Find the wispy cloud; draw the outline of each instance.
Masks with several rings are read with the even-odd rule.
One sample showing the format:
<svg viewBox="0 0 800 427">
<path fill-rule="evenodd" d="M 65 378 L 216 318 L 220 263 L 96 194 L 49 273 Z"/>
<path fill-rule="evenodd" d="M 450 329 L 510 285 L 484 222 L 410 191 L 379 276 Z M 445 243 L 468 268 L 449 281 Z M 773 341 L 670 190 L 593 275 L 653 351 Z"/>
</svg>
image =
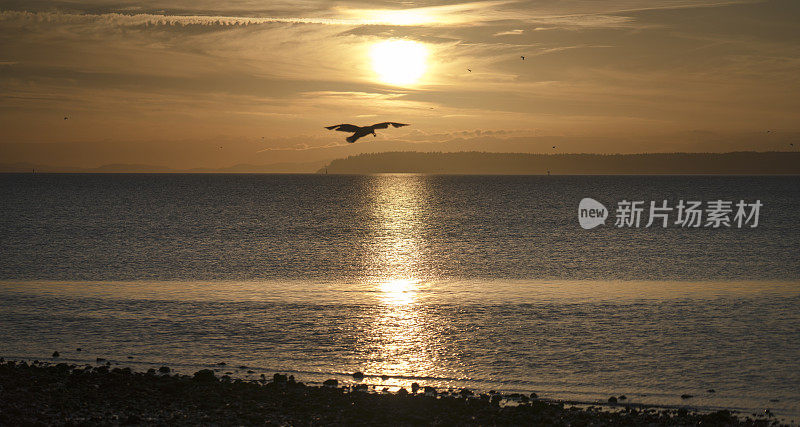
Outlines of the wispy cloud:
<svg viewBox="0 0 800 427">
<path fill-rule="evenodd" d="M 408 8 L 384 7 L 363 8 L 354 2 L 331 2 L 320 0 L 296 2 L 270 2 L 268 7 L 251 1 L 236 1 L 220 2 L 198 1 L 192 3 L 164 1 L 122 5 L 112 8 L 105 2 L 69 2 L 43 1 L 33 4 L 37 11 L 9 10 L 0 12 L 0 20 L 23 19 L 49 23 L 98 21 L 116 25 L 204 25 L 227 26 L 255 25 L 270 23 L 296 23 L 351 26 L 378 25 L 401 26 L 447 26 L 470 25 L 498 21 L 534 22 L 567 25 L 592 26 L 616 25 L 629 19 L 619 15 L 646 10 L 709 7 L 732 4 L 757 2 L 762 0 L 721 0 L 711 3 L 704 0 L 619 0 L 612 2 L 588 2 L 584 0 L 565 0 L 557 2 L 536 3 L 513 0 L 496 0 L 476 1 L 442 5 L 438 4 Z M 518 30 L 510 30 L 498 34 L 519 34 Z M 243 14 L 244 10 L 257 11 Z M 70 12 L 58 11 L 62 8 Z"/>
<path fill-rule="evenodd" d="M 307 137 L 304 138 L 305 142 L 300 142 L 289 145 L 280 145 L 267 147 L 256 151 L 256 153 L 290 151 L 303 151 L 329 149 L 336 147 L 342 147 L 350 145 L 348 142 L 322 142 L 316 141 L 316 144 L 312 143 L 318 138 Z"/>
<path fill-rule="evenodd" d="M 379 25 L 384 23 L 365 20 L 316 17 L 251 17 L 229 16 L 178 15 L 156 14 L 148 14 L 104 13 L 100 14 L 80 13 L 11 11 L 2 11 L 0 15 L 0 22 L 20 21 L 24 23 L 43 24 L 76 24 L 95 23 L 103 25 L 126 26 L 140 26 L 144 25 L 167 26 L 177 25 L 186 26 L 194 25 L 209 26 L 244 26 L 275 23 L 339 25 L 353 26 L 374 24 Z"/>
<path fill-rule="evenodd" d="M 321 98 L 343 99 L 354 100 L 388 100 L 401 98 L 406 95 L 402 93 L 382 93 L 360 92 L 330 91 L 314 91 L 310 92 L 304 92 L 299 95 L 306 98 L 322 99 Z"/>
<path fill-rule="evenodd" d="M 516 30 L 511 30 L 499 32 L 495 33 L 494 36 L 514 35 L 519 35 L 523 34 L 524 30 L 518 29 L 514 29 Z"/>
<path fill-rule="evenodd" d="M 100 25 L 123 26 L 203 26 L 234 27 L 278 23 L 331 25 L 352 27 L 363 26 L 424 26 L 428 27 L 467 26 L 503 21 L 508 21 L 561 26 L 592 27 L 612 27 L 630 24 L 632 18 L 613 14 L 624 10 L 603 12 L 601 8 L 570 7 L 570 1 L 564 7 L 540 9 L 509 0 L 483 1 L 400 9 L 369 9 L 341 6 L 309 12 L 303 16 L 291 16 L 287 10 L 281 16 L 251 16 L 163 13 L 134 13 L 138 8 L 121 8 L 114 12 L 14 11 L 7 10 L 0 12 L 0 22 L 18 22 L 30 24 L 81 24 L 92 23 Z M 696 3 L 690 1 L 672 2 L 662 0 L 647 8 L 668 7 L 690 7 Z M 522 34 L 523 30 L 516 29 L 497 33 L 496 35 Z M 635 10 L 633 3 L 624 12 Z"/>
</svg>

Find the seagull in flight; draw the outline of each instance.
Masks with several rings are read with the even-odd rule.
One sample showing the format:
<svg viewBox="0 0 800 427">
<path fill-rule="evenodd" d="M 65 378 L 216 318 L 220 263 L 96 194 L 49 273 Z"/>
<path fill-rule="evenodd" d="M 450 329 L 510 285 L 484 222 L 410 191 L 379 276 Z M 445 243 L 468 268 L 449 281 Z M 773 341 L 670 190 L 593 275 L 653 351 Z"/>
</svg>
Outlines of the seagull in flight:
<svg viewBox="0 0 800 427">
<path fill-rule="evenodd" d="M 326 129 L 352 133 L 354 134 L 345 140 L 350 143 L 354 143 L 358 139 L 371 133 L 374 137 L 377 136 L 375 132 L 376 129 L 387 129 L 390 125 L 396 128 L 409 125 L 408 124 L 389 122 L 384 122 L 371 125 L 372 126 L 358 126 L 350 124 L 340 124 L 326 127 Z"/>
</svg>

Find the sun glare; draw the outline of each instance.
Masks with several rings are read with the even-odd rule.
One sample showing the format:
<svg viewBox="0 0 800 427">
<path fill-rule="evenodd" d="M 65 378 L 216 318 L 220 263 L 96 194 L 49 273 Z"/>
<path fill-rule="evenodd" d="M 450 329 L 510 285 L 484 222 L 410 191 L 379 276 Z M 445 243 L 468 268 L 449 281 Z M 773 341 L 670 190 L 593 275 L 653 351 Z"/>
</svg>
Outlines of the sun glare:
<svg viewBox="0 0 800 427">
<path fill-rule="evenodd" d="M 428 54 L 427 49 L 423 44 L 406 40 L 388 40 L 373 45 L 371 51 L 372 65 L 380 80 L 390 85 L 410 85 L 418 82 L 426 70 L 426 62 Z"/>
<path fill-rule="evenodd" d="M 413 280 L 396 279 L 380 284 L 380 288 L 382 295 L 382 299 L 385 303 L 393 305 L 404 305 L 409 304 L 414 301 L 416 290 L 416 284 Z"/>
</svg>

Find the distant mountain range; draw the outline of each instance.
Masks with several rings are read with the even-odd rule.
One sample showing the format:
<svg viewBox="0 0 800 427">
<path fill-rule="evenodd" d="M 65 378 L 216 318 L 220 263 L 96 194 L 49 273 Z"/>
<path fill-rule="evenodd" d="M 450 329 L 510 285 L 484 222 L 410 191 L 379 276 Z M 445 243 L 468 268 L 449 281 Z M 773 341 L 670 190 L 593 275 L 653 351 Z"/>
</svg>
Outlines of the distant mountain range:
<svg viewBox="0 0 800 427">
<path fill-rule="evenodd" d="M 348 174 L 392 173 L 471 174 L 513 174 L 594 175 L 709 174 L 720 174 L 789 175 L 800 174 L 800 151 L 785 152 L 678 153 L 624 154 L 537 154 L 515 153 L 461 152 L 446 153 L 438 152 L 389 152 L 357 155 L 335 160 L 317 173 Z"/>
<path fill-rule="evenodd" d="M 43 173 L 312 173 L 323 166 L 325 162 L 319 161 L 306 163 L 278 163 L 262 165 L 240 164 L 223 168 L 205 168 L 177 169 L 161 166 L 138 164 L 109 164 L 94 168 L 59 167 L 26 163 L 18 163 L 0 164 L 0 173 L 28 173 L 32 172 Z"/>
</svg>

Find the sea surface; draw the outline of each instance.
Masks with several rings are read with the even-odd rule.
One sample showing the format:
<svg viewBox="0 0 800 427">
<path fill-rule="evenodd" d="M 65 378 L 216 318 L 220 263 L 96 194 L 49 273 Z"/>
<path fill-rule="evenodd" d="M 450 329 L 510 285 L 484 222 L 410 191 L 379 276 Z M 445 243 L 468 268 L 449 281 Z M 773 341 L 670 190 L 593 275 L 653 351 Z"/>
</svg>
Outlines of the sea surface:
<svg viewBox="0 0 800 427">
<path fill-rule="evenodd" d="M 47 360 L 56 349 L 62 361 L 94 364 L 97 356 L 138 370 L 167 365 L 185 374 L 207 367 L 245 379 L 285 371 L 310 384 L 362 370 L 367 384 L 393 389 L 415 383 L 445 387 L 537 393 L 540 397 L 592 402 L 623 394 L 633 403 L 736 409 L 748 414 L 768 408 L 780 418 L 800 420 L 800 177 L 616 176 L 558 176 L 322 175 L 0 174 L 0 357 Z M 761 202 L 758 227 L 684 228 L 673 223 L 646 227 L 650 201 L 663 202 L 675 207 L 679 200 Z M 586 231 L 578 224 L 578 203 L 589 196 L 611 210 L 605 225 Z M 615 209 L 621 200 L 646 202 L 640 227 L 615 227 Z"/>
</svg>

